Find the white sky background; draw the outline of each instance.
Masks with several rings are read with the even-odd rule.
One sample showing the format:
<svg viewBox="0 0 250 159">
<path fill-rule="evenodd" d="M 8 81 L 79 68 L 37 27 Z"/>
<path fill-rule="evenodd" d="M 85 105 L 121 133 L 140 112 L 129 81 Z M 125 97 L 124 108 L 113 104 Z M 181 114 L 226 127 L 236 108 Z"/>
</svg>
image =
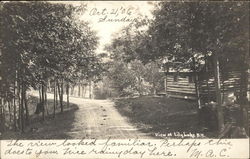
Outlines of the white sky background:
<svg viewBox="0 0 250 159">
<path fill-rule="evenodd" d="M 152 17 L 151 12 L 152 11 L 154 6 L 152 1 L 148 2 L 149 1 L 61 1 L 61 3 L 67 3 L 75 5 L 79 5 L 79 4 L 83 3 L 87 4 L 87 10 L 83 16 L 82 19 L 90 22 L 90 25 L 93 30 L 97 31 L 97 35 L 99 38 L 99 46 L 96 52 L 98 53 L 102 53 L 105 45 L 109 44 L 111 42 L 112 36 L 112 35 L 116 35 L 114 34 L 120 31 L 119 30 L 128 25 L 131 22 L 99 22 L 99 19 L 105 17 L 102 15 L 90 15 L 93 8 L 95 8 L 99 11 L 101 12 L 101 11 L 106 8 L 108 13 L 112 12 L 112 8 L 114 10 L 118 9 L 118 10 L 120 14 L 117 16 L 112 15 L 108 15 L 109 19 L 120 19 L 126 16 L 127 17 L 127 18 L 132 19 L 138 17 L 139 17 L 140 14 L 145 16 Z M 124 9 L 130 9 L 131 15 L 125 16 L 125 14 L 121 14 L 121 8 Z"/>
<path fill-rule="evenodd" d="M 142 15 L 146 15 L 150 16 L 153 5 L 151 5 L 146 1 L 95 1 L 91 1 L 93 2 L 88 2 L 88 9 L 86 13 L 85 14 L 84 18 L 86 17 L 91 23 L 93 27 L 93 29 L 97 31 L 98 35 L 100 38 L 100 45 L 98 51 L 103 51 L 103 47 L 107 44 L 111 42 L 112 37 L 113 36 L 111 35 L 116 33 L 125 26 L 129 24 L 131 22 L 98 22 L 100 17 L 101 16 L 89 16 L 89 12 L 94 8 L 98 8 L 96 9 L 101 10 L 107 7 L 107 10 L 118 9 L 118 11 L 121 7 L 126 9 L 131 8 L 131 15 L 127 17 L 132 19 L 138 17 L 141 12 Z M 120 18 L 125 17 L 125 16 L 120 15 L 115 18 Z"/>
</svg>

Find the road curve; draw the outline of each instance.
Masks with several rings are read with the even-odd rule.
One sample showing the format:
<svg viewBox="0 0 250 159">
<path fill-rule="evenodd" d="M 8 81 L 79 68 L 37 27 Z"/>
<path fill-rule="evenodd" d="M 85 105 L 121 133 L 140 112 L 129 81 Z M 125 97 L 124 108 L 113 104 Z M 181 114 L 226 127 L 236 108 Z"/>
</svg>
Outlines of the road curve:
<svg viewBox="0 0 250 159">
<path fill-rule="evenodd" d="M 86 99 L 70 97 L 70 102 L 77 104 L 79 108 L 75 113 L 75 119 L 73 123 L 73 128 L 68 132 L 67 132 L 69 136 L 76 139 L 79 138 L 96 138 L 100 139 L 109 137 L 118 139 L 135 138 L 135 137 L 142 138 L 151 138 L 149 135 L 139 131 L 139 130 L 130 123 L 128 121 L 125 117 L 120 115 L 116 108 L 114 107 L 114 103 L 110 100 L 102 100 Z"/>
</svg>

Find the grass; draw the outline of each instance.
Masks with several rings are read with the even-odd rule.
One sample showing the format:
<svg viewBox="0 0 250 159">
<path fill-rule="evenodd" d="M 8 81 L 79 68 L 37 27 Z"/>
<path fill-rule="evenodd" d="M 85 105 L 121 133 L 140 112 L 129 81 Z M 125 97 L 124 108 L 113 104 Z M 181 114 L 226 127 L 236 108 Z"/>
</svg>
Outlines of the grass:
<svg viewBox="0 0 250 159">
<path fill-rule="evenodd" d="M 171 98 L 165 97 L 159 97 L 144 96 L 136 98 L 115 99 L 116 107 L 121 114 L 128 117 L 131 121 L 131 122 L 136 124 L 142 131 L 148 132 L 153 134 L 156 133 L 160 133 L 165 134 L 177 132 L 182 133 L 201 133 L 200 126 L 199 128 L 199 123 L 196 103 L 192 101 Z"/>
<path fill-rule="evenodd" d="M 66 102 L 63 102 L 64 110 L 64 112 L 60 113 L 60 109 L 59 104 L 56 108 L 56 115 L 54 119 L 53 116 L 53 100 L 49 99 L 48 100 L 48 110 L 49 114 L 48 115 L 46 110 L 45 113 L 45 121 L 42 121 L 42 113 L 38 114 L 39 115 L 35 114 L 36 106 L 37 102 L 39 101 L 37 97 L 33 96 L 30 96 L 28 100 L 29 112 L 30 123 L 25 128 L 24 133 L 19 132 L 21 131 L 16 131 L 10 130 L 3 133 L 1 137 L 3 139 L 62 139 L 69 138 L 69 137 L 66 132 L 70 130 L 72 128 L 72 124 L 74 121 L 75 116 L 74 114 L 78 107 L 76 104 L 70 103 L 68 108 Z"/>
</svg>

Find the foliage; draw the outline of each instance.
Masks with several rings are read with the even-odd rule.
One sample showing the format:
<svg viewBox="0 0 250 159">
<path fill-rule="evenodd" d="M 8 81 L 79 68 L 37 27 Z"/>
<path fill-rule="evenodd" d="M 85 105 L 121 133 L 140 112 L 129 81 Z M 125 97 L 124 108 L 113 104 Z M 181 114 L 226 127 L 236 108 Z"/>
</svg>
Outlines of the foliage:
<svg viewBox="0 0 250 159">
<path fill-rule="evenodd" d="M 0 87 L 1 97 L 5 101 L 0 105 L 5 105 L 7 101 L 15 100 L 12 106 L 15 106 L 18 99 L 18 109 L 23 110 L 23 99 L 26 100 L 26 91 L 31 87 L 36 89 L 42 87 L 42 103 L 44 101 L 48 81 L 59 83 L 61 87 L 59 95 L 63 96 L 63 80 L 67 83 L 75 83 L 81 80 L 87 80 L 99 77 L 103 70 L 101 62 L 101 58 L 94 54 L 98 43 L 98 39 L 96 33 L 90 27 L 88 23 L 79 19 L 80 15 L 86 11 L 86 5 L 74 6 L 66 4 L 43 2 L 7 2 L 1 3 L 0 12 L 0 29 L 1 27 L 0 38 L 1 42 L 0 49 L 1 53 L 0 60 L 0 71 L 1 83 Z M 25 113 L 28 114 L 28 109 Z M 64 99 L 60 97 L 60 100 Z"/>
</svg>

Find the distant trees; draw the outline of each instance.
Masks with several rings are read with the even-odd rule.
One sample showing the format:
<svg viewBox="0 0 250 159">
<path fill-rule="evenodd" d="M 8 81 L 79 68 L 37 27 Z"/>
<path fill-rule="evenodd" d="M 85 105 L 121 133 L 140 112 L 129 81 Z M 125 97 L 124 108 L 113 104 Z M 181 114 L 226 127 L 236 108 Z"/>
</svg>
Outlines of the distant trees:
<svg viewBox="0 0 250 159">
<path fill-rule="evenodd" d="M 112 43 L 106 47 L 107 52 L 109 52 L 111 60 L 112 59 L 114 60 L 109 63 L 109 71 L 108 78 L 112 81 L 115 88 L 118 92 L 120 96 L 130 95 L 135 94 L 141 95 L 146 94 L 156 94 L 157 90 L 160 86 L 162 81 L 159 81 L 164 75 L 159 72 L 161 65 L 160 61 L 153 61 L 150 63 L 142 63 L 144 62 L 137 57 L 141 54 L 137 54 L 137 50 L 140 45 L 140 43 L 143 39 L 143 35 L 145 30 L 136 30 L 137 26 L 141 25 L 141 21 L 136 22 L 138 23 L 133 24 L 133 23 L 128 26 L 123 28 L 113 39 Z"/>
<path fill-rule="evenodd" d="M 46 2 L 12 2 L 10 3 L 1 3 L 0 9 L 1 27 L 0 66 L 1 70 L 0 79 L 1 112 L 0 117 L 4 121 L 6 106 L 8 106 L 10 111 L 10 116 L 13 116 L 13 126 L 15 129 L 19 128 L 23 131 L 26 124 L 28 124 L 29 113 L 27 103 L 27 90 L 31 87 L 39 89 L 40 97 L 40 103 L 37 108 L 37 113 L 42 112 L 43 120 L 45 119 L 45 115 L 47 102 L 47 97 L 48 83 L 52 87 L 55 93 L 55 99 L 59 94 L 59 101 L 62 113 L 63 109 L 63 96 L 65 87 L 67 95 L 69 95 L 69 84 L 77 81 L 80 79 L 85 79 L 90 78 L 99 74 L 98 70 L 101 68 L 100 62 L 94 53 L 97 46 L 98 40 L 95 32 L 91 30 L 87 22 L 81 21 L 76 17 L 85 11 L 85 6 L 74 7 L 70 5 L 60 4 L 59 3 L 53 4 Z M 4 122 L 1 122 L 1 130 L 5 128 Z M 55 115 L 55 105 L 53 114 Z M 16 122 L 18 118 L 19 123 Z"/>
</svg>

